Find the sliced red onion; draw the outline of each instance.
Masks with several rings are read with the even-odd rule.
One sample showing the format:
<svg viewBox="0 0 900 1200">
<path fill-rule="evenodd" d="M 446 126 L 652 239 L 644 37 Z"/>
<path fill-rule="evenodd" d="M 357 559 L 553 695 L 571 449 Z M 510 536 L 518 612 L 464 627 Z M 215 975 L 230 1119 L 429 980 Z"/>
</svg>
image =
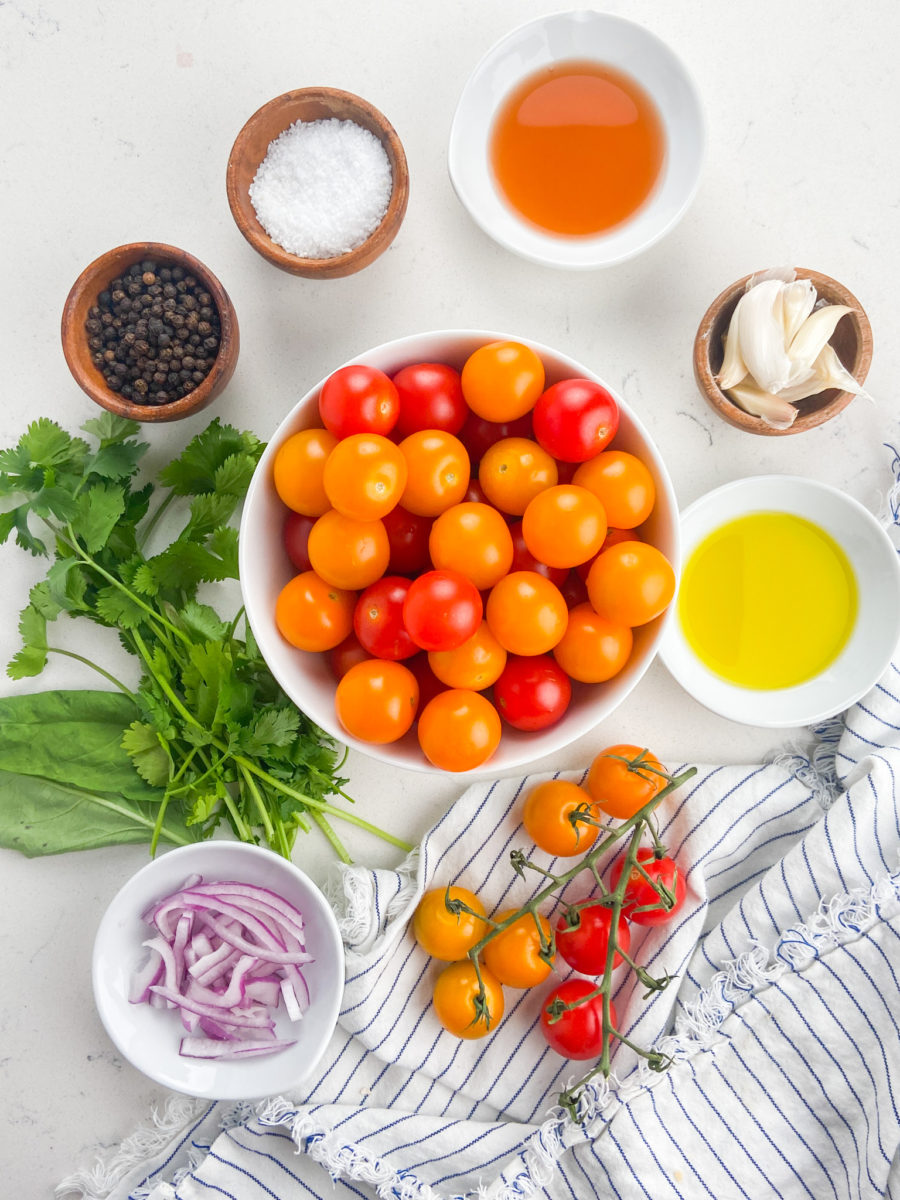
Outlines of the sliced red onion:
<svg viewBox="0 0 900 1200">
<path fill-rule="evenodd" d="M 212 1038 L 186 1037 L 181 1040 L 180 1051 L 181 1056 L 208 1059 L 233 1059 L 271 1054 L 295 1045 L 295 1041 L 287 1040 L 228 1042 Z"/>
</svg>

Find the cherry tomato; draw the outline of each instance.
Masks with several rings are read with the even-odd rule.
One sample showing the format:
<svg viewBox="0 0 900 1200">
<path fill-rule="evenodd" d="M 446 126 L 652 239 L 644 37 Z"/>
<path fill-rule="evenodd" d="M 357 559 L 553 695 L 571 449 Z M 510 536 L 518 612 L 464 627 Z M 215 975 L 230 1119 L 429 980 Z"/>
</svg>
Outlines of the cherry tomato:
<svg viewBox="0 0 900 1200">
<path fill-rule="evenodd" d="M 485 504 L 489 503 L 482 487 L 476 478 L 470 477 L 469 485 L 463 498 L 463 503 L 480 503 Z"/>
<path fill-rule="evenodd" d="M 515 420 L 531 410 L 541 393 L 544 383 L 544 366 L 534 350 L 520 343 L 509 341 L 499 341 L 481 346 L 470 355 L 463 367 L 461 379 L 463 394 L 470 409 L 481 417 L 494 422 Z"/>
<path fill-rule="evenodd" d="M 563 636 L 568 618 L 568 611 L 561 592 L 550 580 L 535 572 L 519 571 L 506 576 L 491 590 L 485 610 L 486 619 L 495 637 L 510 653 L 520 655 L 539 655 L 551 650 Z"/>
<path fill-rule="evenodd" d="M 470 465 L 467 452 L 461 441 L 453 435 L 439 430 L 426 430 L 409 435 L 401 442 L 399 447 L 407 463 L 408 473 L 406 486 L 399 501 L 405 509 L 421 516 L 434 517 L 461 501 L 469 485 Z"/>
<path fill-rule="evenodd" d="M 601 553 L 591 567 L 587 580 L 587 588 L 590 601 L 597 612 L 611 620 L 634 627 L 647 623 L 665 611 L 674 596 L 676 580 L 673 568 L 663 554 L 653 546 L 637 541 L 627 541 L 614 546 Z"/>
<path fill-rule="evenodd" d="M 388 436 L 397 421 L 399 410 L 399 399 L 396 387 L 386 374 L 375 368 L 359 364 L 352 364 L 335 371 L 323 384 L 319 399 L 319 411 L 323 424 L 339 439 L 358 433 L 375 433 Z"/>
<path fill-rule="evenodd" d="M 482 967 L 481 974 L 485 995 L 480 1007 L 476 1004 L 480 989 L 474 967 L 470 961 L 453 962 L 441 972 L 435 983 L 433 1001 L 437 1017 L 446 1030 L 459 1038 L 472 1039 L 480 1038 L 493 1031 L 502 1019 L 504 1006 L 502 986 L 490 970 Z"/>
<path fill-rule="evenodd" d="M 430 956 L 448 962 L 463 960 L 471 948 L 478 943 L 488 930 L 486 923 L 470 913 L 463 911 L 456 914 L 447 908 L 445 900 L 447 895 L 453 900 L 459 900 L 482 916 L 486 914 L 480 899 L 469 890 L 455 885 L 446 889 L 440 888 L 427 891 L 420 900 L 413 917 L 413 932 L 418 943 Z"/>
<path fill-rule="evenodd" d="M 453 650 L 469 639 L 479 627 L 483 616 L 483 603 L 478 590 L 472 582 L 458 572 L 433 570 L 421 575 L 411 583 L 403 608 L 403 622 L 416 645 L 426 650 Z"/>
<path fill-rule="evenodd" d="M 532 420 L 536 439 L 554 458 L 571 462 L 584 462 L 604 450 L 617 432 L 619 421 L 618 408 L 614 399 L 601 385 L 587 379 L 570 379 L 556 383 L 546 390 L 536 402 Z"/>
<path fill-rule="evenodd" d="M 328 510 L 331 505 L 325 492 L 323 480 L 325 464 L 338 440 L 325 429 L 315 428 L 301 431 L 288 438 L 277 451 L 273 464 L 273 481 L 277 494 L 287 507 L 306 516 L 318 517 Z"/>
<path fill-rule="evenodd" d="M 649 517 L 655 502 L 655 485 L 651 474 L 646 465 L 633 455 L 623 451 L 612 450 L 601 453 L 580 466 L 574 475 L 574 483 L 588 489 L 595 494 L 602 503 L 610 525 L 625 530 L 635 528 Z"/>
<path fill-rule="evenodd" d="M 669 782 L 665 770 L 657 758 L 644 748 L 628 744 L 617 744 L 602 751 L 593 759 L 585 785 L 596 804 L 610 816 L 621 819 L 629 818 L 646 805 Z"/>
<path fill-rule="evenodd" d="M 418 715 L 436 695 L 446 690 L 446 686 L 434 673 L 429 664 L 429 656 L 427 652 L 421 652 L 412 658 L 405 661 L 405 665 L 411 670 L 416 677 L 420 693 Z"/>
<path fill-rule="evenodd" d="M 386 532 L 381 520 L 359 521 L 345 516 L 332 509 L 317 520 L 310 533 L 308 545 L 310 559 L 314 570 L 327 582 L 339 588 L 358 590 L 366 587 L 384 574 L 389 560 L 389 545 Z"/>
<path fill-rule="evenodd" d="M 308 555 L 308 537 L 314 523 L 313 518 L 290 510 L 285 517 L 282 532 L 282 538 L 285 550 L 292 564 L 299 572 L 309 570 L 311 566 Z"/>
<path fill-rule="evenodd" d="M 657 857 L 652 847 L 643 847 L 638 850 L 636 857 L 647 876 L 669 892 L 674 898 L 670 908 L 637 866 L 632 868 L 624 893 L 625 904 L 621 912 L 632 922 L 644 926 L 657 926 L 666 923 L 683 905 L 686 893 L 686 884 L 683 873 L 669 856 Z M 616 891 L 624 865 L 624 854 L 612 868 L 609 886 L 611 891 Z"/>
<path fill-rule="evenodd" d="M 377 659 L 370 659 L 354 666 L 339 680 L 335 694 L 336 714 L 341 725 L 349 735 L 369 744 L 386 744 L 397 740 L 409 730 L 414 720 L 418 704 L 418 685 L 412 672 L 400 663 Z"/>
<path fill-rule="evenodd" d="M 600 683 L 612 678 L 624 667 L 630 657 L 633 645 L 633 635 L 630 628 L 599 616 L 588 602 L 570 609 L 566 630 L 561 640 L 553 649 L 553 657 L 570 678 L 586 683 Z"/>
<path fill-rule="evenodd" d="M 529 502 L 522 519 L 523 534 L 528 548 L 535 557 L 555 567 L 572 567 L 593 557 L 600 549 L 607 531 L 607 519 L 602 504 L 588 489 L 571 484 L 549 487 L 537 495 Z"/>
<path fill-rule="evenodd" d="M 513 541 L 513 558 L 510 571 L 533 571 L 544 576 L 549 579 L 559 587 L 564 583 L 569 573 L 567 568 L 553 567 L 535 558 L 526 545 L 522 530 L 522 521 L 516 521 L 508 527 Z"/>
<path fill-rule="evenodd" d="M 503 719 L 514 728 L 530 732 L 544 729 L 558 722 L 566 712 L 571 699 L 571 684 L 568 676 L 549 655 L 539 654 L 525 657 L 510 655 L 503 671 L 494 685 L 494 700 Z"/>
<path fill-rule="evenodd" d="M 454 772 L 470 770 L 480 766 L 490 758 L 499 743 L 501 732 L 501 722 L 496 710 L 486 698 L 478 693 L 467 689 L 451 689 L 440 693 L 430 701 L 420 713 L 418 725 L 418 736 L 421 748 L 430 762 L 441 769 Z"/>
<path fill-rule="evenodd" d="M 516 988 L 528 988 L 544 982 L 553 967 L 540 957 L 542 942 L 537 923 L 530 913 L 526 913 L 499 933 L 484 947 L 483 956 L 485 964 L 501 983 Z M 538 913 L 537 917 L 543 936 L 543 945 L 550 945 L 550 926 L 546 919 Z M 500 924 L 517 910 L 507 910 L 492 918 Z"/>
<path fill-rule="evenodd" d="M 592 995 L 596 990 L 594 983 L 586 979 L 572 978 L 561 983 L 548 994 L 541 1008 L 541 1029 L 550 1047 L 564 1057 L 576 1060 L 597 1059 L 603 1052 L 604 1042 L 602 997 Z M 553 1007 L 555 1003 L 571 1004 L 577 1001 L 583 1001 L 555 1016 Z M 610 1004 L 610 1021 L 614 1028 L 616 1023 L 615 1008 Z"/>
<path fill-rule="evenodd" d="M 275 606 L 275 621 L 280 633 L 293 646 L 306 651 L 327 651 L 338 645 L 351 632 L 355 593 L 329 585 L 313 571 L 308 571 L 291 579 L 280 592 Z"/>
<path fill-rule="evenodd" d="M 565 581 L 559 587 L 569 611 L 580 605 L 588 602 L 588 596 L 586 584 L 580 576 L 576 568 L 569 571 Z"/>
<path fill-rule="evenodd" d="M 394 432 L 402 438 L 421 430 L 441 430 L 454 434 L 458 434 L 466 419 L 468 411 L 462 392 L 459 372 L 446 364 L 430 363 L 417 363 L 403 368 L 391 377 L 399 395 L 399 413 Z"/>
<path fill-rule="evenodd" d="M 599 815 L 591 797 L 584 789 L 569 781 L 554 779 L 538 784 L 529 791 L 523 807 L 522 820 L 525 830 L 537 846 L 549 854 L 560 857 L 568 857 L 587 852 L 598 837 L 598 828 L 590 823 L 571 820 L 572 814 L 579 812 L 595 817 Z"/>
<path fill-rule="evenodd" d="M 429 549 L 432 562 L 436 568 L 458 571 L 472 581 L 479 590 L 490 589 L 509 571 L 513 557 L 513 543 L 509 528 L 500 513 L 488 504 L 462 502 L 446 510 L 434 521 L 429 538 Z"/>
<path fill-rule="evenodd" d="M 627 541 L 639 540 L 632 530 L 609 528 L 599 552 L 600 553 L 611 547 Z M 593 557 L 582 563 L 576 565 L 574 569 L 582 580 L 586 581 L 591 568 L 598 555 L 594 555 Z M 584 599 L 587 599 L 586 589 Z"/>
<path fill-rule="evenodd" d="M 590 902 L 581 907 L 574 906 L 562 914 L 556 923 L 556 946 L 559 954 L 570 967 L 583 974 L 596 976 L 605 973 L 612 917 L 611 909 L 597 902 Z M 628 921 L 620 915 L 617 925 L 617 946 L 627 954 L 630 948 L 630 932 Z M 613 969 L 621 965 L 624 960 L 621 954 L 616 951 L 612 965 Z"/>
<path fill-rule="evenodd" d="M 406 460 L 397 446 L 385 437 L 375 434 L 352 434 L 337 443 L 325 464 L 323 480 L 325 491 L 333 507 L 344 515 L 360 521 L 374 520 L 383 517 L 395 507 L 405 487 L 407 476 Z"/>
<path fill-rule="evenodd" d="M 369 653 L 361 644 L 354 633 L 350 633 L 345 639 L 328 652 L 328 661 L 330 669 L 337 680 L 341 679 L 351 667 L 372 657 Z"/>
<path fill-rule="evenodd" d="M 403 605 L 410 586 L 410 580 L 399 576 L 384 576 L 365 589 L 359 597 L 355 606 L 353 624 L 356 637 L 370 656 L 397 661 L 408 658 L 417 653 L 419 648 L 411 639 L 403 623 Z"/>
<path fill-rule="evenodd" d="M 411 513 L 398 505 L 381 518 L 388 537 L 390 552 L 388 569 L 392 575 L 415 575 L 429 568 L 431 564 L 428 549 L 428 540 L 432 523 L 430 518 Z"/>
<path fill-rule="evenodd" d="M 470 689 L 477 692 L 490 687 L 500 676 L 506 664 L 507 653 L 491 633 L 484 620 L 474 634 L 460 646 L 453 650 L 429 652 L 428 662 L 436 678 L 448 687 Z"/>
<path fill-rule="evenodd" d="M 490 503 L 503 512 L 521 517 L 529 503 L 536 495 L 557 483 L 557 467 L 552 457 L 535 442 L 522 438 L 508 438 L 494 444 L 484 455 L 479 466 L 479 481 Z"/>
<path fill-rule="evenodd" d="M 472 463 L 479 463 L 488 449 L 499 441 L 513 437 L 533 440 L 531 414 L 528 413 L 514 421 L 496 422 L 485 420 L 470 411 L 459 435 L 469 454 Z"/>
</svg>

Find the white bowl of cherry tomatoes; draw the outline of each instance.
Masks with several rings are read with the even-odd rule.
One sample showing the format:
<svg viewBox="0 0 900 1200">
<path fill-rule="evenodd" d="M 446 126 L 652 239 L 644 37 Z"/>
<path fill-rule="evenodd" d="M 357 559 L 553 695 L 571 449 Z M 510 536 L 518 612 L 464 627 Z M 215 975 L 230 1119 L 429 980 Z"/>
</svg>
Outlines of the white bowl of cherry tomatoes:
<svg viewBox="0 0 900 1200">
<path fill-rule="evenodd" d="M 596 726 L 631 692 L 657 653 L 680 566 L 678 505 L 663 460 L 637 416 L 596 374 L 564 354 L 526 339 L 480 331 L 443 331 L 406 336 L 357 356 L 313 387 L 285 417 L 265 449 L 247 494 L 240 534 L 240 579 L 248 620 L 264 658 L 289 698 L 333 737 L 382 761 L 409 769 L 499 773 L 551 754 Z"/>
</svg>

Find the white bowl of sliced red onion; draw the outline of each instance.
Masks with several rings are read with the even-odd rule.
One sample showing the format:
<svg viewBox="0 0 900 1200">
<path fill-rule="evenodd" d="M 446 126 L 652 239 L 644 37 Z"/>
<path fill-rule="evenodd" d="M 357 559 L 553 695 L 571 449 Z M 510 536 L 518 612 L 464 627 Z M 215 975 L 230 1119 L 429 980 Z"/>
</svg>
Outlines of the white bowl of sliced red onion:
<svg viewBox="0 0 900 1200">
<path fill-rule="evenodd" d="M 123 1056 L 147 1076 L 177 1092 L 213 1099 L 253 1099 L 293 1089 L 311 1073 L 322 1055 L 336 1024 L 344 980 L 343 948 L 334 914 L 322 893 L 300 869 L 265 848 L 217 840 L 171 850 L 146 865 L 124 885 L 109 906 L 99 926 L 93 953 L 93 986 L 99 1014 L 107 1032 Z"/>
</svg>

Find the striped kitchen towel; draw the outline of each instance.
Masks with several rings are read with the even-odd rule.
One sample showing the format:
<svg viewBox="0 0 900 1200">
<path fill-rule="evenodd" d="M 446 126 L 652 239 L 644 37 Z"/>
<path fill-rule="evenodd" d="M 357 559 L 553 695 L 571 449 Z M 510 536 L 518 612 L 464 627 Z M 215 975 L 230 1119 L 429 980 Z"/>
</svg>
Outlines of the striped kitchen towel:
<svg viewBox="0 0 900 1200">
<path fill-rule="evenodd" d="M 552 869 L 553 860 L 535 851 L 519 822 L 522 795 L 537 777 L 470 787 L 397 871 L 344 868 L 340 902 L 347 953 L 346 988 L 339 1026 L 311 1083 L 300 1095 L 274 1098 L 262 1105 L 198 1104 L 174 1098 L 155 1133 L 143 1131 L 110 1161 L 61 1185 L 60 1194 L 160 1200 L 279 1200 L 396 1197 L 400 1200 L 650 1198 L 900 1198 L 900 669 L 894 665 L 875 689 L 843 717 L 818 730 L 815 747 L 760 766 L 705 766 L 661 811 L 661 836 L 687 874 L 688 902 L 668 925 L 636 932 L 631 952 L 657 976 L 668 970 L 675 982 L 648 998 L 632 973 L 623 974 L 615 999 L 621 1030 L 639 1046 L 656 1046 L 675 1059 L 667 1073 L 650 1074 L 625 1047 L 615 1053 L 615 1078 L 588 1086 L 581 1125 L 554 1105 L 559 1090 L 582 1072 L 547 1048 L 537 1028 L 541 992 L 507 991 L 507 1015 L 493 1037 L 461 1042 L 441 1030 L 431 1011 L 431 984 L 439 967 L 417 947 L 407 923 L 423 890 L 455 881 L 478 893 L 492 909 L 510 907 L 540 885 L 513 875 L 508 852 L 518 846 Z"/>
</svg>

